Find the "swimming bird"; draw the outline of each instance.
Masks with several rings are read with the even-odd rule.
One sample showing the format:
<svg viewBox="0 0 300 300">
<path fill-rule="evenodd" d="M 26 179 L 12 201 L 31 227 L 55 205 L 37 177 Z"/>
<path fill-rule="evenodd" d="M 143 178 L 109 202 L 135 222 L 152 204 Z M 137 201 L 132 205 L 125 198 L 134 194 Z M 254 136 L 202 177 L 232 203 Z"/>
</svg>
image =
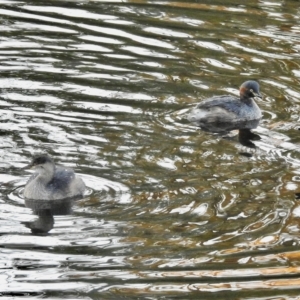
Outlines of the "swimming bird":
<svg viewBox="0 0 300 300">
<path fill-rule="evenodd" d="M 240 97 L 230 95 L 216 96 L 207 99 L 201 102 L 189 113 L 188 118 L 189 121 L 194 122 L 204 130 L 212 132 L 227 132 L 236 129 L 252 129 L 258 126 L 259 122 L 262 118 L 262 114 L 260 109 L 254 100 L 255 97 L 262 98 L 262 97 L 259 91 L 259 85 L 256 81 L 250 80 L 243 83 L 240 87 Z"/>
<path fill-rule="evenodd" d="M 33 158 L 33 159 L 29 167 L 33 168 L 36 172 L 30 177 L 25 187 L 23 195 L 26 199 L 47 200 L 55 200 L 69 198 L 73 198 L 82 197 L 84 193 L 85 189 L 85 185 L 82 179 L 74 173 L 73 169 L 57 165 L 56 165 L 51 157 L 45 154 L 41 154 Z"/>
</svg>

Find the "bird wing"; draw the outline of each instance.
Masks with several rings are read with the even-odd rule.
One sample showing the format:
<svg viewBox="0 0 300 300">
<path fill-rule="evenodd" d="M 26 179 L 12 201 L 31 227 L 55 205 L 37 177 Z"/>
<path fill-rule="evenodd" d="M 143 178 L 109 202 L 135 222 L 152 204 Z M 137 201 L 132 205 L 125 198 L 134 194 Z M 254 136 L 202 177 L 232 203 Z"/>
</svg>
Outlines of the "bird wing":
<svg viewBox="0 0 300 300">
<path fill-rule="evenodd" d="M 73 170 L 62 166 L 56 166 L 55 175 L 54 179 L 53 179 L 48 183 L 48 187 L 52 186 L 51 187 L 51 189 L 64 191 L 62 190 L 68 190 L 69 184 L 74 178 L 75 176 L 75 174 Z"/>
<path fill-rule="evenodd" d="M 239 98 L 229 95 L 226 95 L 222 96 L 217 96 L 209 98 L 199 103 L 196 107 L 196 109 L 199 109 L 208 110 L 215 107 L 222 108 L 228 111 L 232 112 L 236 112 L 242 104 Z"/>
</svg>

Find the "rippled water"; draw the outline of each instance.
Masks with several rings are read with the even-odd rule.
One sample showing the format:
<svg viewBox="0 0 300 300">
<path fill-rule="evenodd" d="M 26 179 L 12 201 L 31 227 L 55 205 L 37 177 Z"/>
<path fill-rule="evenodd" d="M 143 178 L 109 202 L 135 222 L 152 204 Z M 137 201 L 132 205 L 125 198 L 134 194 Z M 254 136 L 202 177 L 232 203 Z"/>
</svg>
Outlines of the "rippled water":
<svg viewBox="0 0 300 300">
<path fill-rule="evenodd" d="M 0 81 L 1 159 L 0 238 L 1 252 L 0 293 L 5 296 L 60 299 L 213 299 L 298 299 L 300 282 L 300 206 L 298 197 L 300 176 L 299 128 L 300 92 L 299 84 L 300 68 L 300 11 L 298 1 L 218 1 L 26 1 L 0 0 Z M 193 105 L 207 97 L 226 93 L 237 94 L 239 85 L 248 78 L 259 81 L 264 99 L 257 102 L 263 111 L 263 120 L 255 132 L 263 138 L 256 142 L 256 150 L 239 145 L 235 135 L 226 138 L 203 132 L 186 120 L 186 115 Z M 56 203 L 37 212 L 38 203 L 25 203 L 22 192 L 30 173 L 24 170 L 34 154 L 47 151 L 60 164 L 72 167 L 82 176 L 88 188 L 84 199 L 67 203 Z M 36 228 L 43 228 L 48 234 L 36 232 Z"/>
</svg>

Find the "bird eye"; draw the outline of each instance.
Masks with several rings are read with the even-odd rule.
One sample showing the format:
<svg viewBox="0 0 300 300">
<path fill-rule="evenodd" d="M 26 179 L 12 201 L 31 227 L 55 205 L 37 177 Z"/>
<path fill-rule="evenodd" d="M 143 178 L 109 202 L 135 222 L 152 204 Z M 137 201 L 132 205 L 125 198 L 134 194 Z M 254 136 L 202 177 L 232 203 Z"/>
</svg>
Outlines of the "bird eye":
<svg viewBox="0 0 300 300">
<path fill-rule="evenodd" d="M 253 89 L 250 89 L 250 92 L 253 93 Z"/>
</svg>

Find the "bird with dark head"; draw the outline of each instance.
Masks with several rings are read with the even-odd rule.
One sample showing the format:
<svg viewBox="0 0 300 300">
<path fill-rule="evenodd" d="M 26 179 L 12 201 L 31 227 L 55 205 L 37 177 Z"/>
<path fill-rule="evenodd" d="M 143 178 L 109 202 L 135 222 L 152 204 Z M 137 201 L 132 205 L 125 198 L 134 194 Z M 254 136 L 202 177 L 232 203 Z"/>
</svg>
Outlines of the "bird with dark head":
<svg viewBox="0 0 300 300">
<path fill-rule="evenodd" d="M 259 84 L 255 81 L 250 80 L 243 83 L 240 87 L 240 97 L 229 95 L 215 96 L 202 101 L 188 114 L 188 120 L 197 124 L 204 130 L 212 132 L 227 132 L 236 129 L 252 129 L 257 127 L 262 117 L 262 114 L 260 109 L 254 100 L 254 98 L 262 98 L 259 89 Z"/>
</svg>

